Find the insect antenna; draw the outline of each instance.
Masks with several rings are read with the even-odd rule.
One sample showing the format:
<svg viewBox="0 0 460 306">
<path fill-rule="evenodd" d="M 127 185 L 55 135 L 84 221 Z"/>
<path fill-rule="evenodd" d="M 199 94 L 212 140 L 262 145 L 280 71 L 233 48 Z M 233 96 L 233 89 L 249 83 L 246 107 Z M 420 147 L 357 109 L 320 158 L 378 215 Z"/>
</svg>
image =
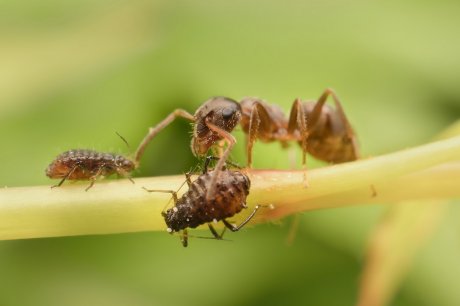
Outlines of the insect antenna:
<svg viewBox="0 0 460 306">
<path fill-rule="evenodd" d="M 115 132 L 122 140 L 127 146 L 129 149 L 130 147 L 130 146 L 126 139 L 117 132 Z"/>
</svg>

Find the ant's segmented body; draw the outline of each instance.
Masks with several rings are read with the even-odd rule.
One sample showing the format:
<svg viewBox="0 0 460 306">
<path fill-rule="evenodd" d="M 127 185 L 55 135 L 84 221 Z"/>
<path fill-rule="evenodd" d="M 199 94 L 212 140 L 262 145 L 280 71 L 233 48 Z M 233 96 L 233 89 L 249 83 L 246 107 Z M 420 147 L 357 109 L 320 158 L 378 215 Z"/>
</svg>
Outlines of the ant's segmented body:
<svg viewBox="0 0 460 306">
<path fill-rule="evenodd" d="M 235 138 L 230 134 L 237 124 L 241 123 L 243 130 L 247 135 L 247 162 L 249 169 L 252 165 L 252 148 L 256 139 L 266 142 L 278 141 L 285 146 L 292 141 L 300 142 L 303 153 L 303 164 L 306 164 L 306 153 L 308 152 L 317 158 L 328 162 L 339 163 L 358 159 L 359 155 L 356 136 L 343 110 L 338 97 L 332 89 L 326 89 L 317 102 L 303 102 L 299 99 L 295 100 L 288 119 L 278 106 L 269 104 L 257 98 L 245 98 L 239 103 L 229 98 L 223 97 L 215 97 L 208 100 L 192 115 L 181 109 L 177 109 L 156 126 L 150 129 L 136 153 L 136 158 L 142 155 L 147 145 L 157 134 L 177 117 L 182 117 L 194 122 L 194 128 L 191 146 L 193 153 L 198 156 L 203 156 L 217 141 L 224 140 L 228 144 L 216 166 L 216 170 L 211 181 L 208 191 L 207 198 L 212 198 L 215 192 L 215 187 L 219 174 L 232 149 L 236 142 Z M 325 104 L 326 100 L 331 95 L 335 103 L 335 109 Z"/>
<path fill-rule="evenodd" d="M 175 206 L 162 213 L 166 224 L 170 233 L 182 231 L 181 240 L 184 247 L 188 246 L 188 239 L 187 228 L 195 228 L 200 225 L 207 223 L 210 230 L 216 239 L 222 239 L 223 232 L 219 235 L 210 222 L 222 221 L 226 227 L 232 231 L 237 231 L 250 221 L 261 205 L 257 205 L 251 214 L 240 225 L 236 226 L 225 220 L 240 212 L 242 209 L 247 208 L 246 201 L 250 188 L 250 181 L 248 176 L 239 171 L 234 171 L 226 169 L 222 169 L 220 174 L 216 183 L 216 193 L 214 198 L 209 200 L 206 197 L 207 190 L 209 189 L 215 170 L 208 172 L 207 168 L 209 160 L 207 158 L 203 173 L 197 179 L 192 182 L 189 174 L 186 174 L 186 179 L 189 189 L 179 199 L 176 192 L 171 190 L 146 190 L 150 192 L 163 192 L 172 194 Z"/>
</svg>

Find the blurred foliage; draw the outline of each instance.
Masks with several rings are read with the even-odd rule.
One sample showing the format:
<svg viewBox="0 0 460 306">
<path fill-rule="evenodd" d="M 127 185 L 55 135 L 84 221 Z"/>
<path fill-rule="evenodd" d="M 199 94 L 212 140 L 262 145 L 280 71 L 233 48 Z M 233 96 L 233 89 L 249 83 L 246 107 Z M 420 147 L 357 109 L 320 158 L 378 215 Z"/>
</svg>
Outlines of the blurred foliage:
<svg viewBox="0 0 460 306">
<path fill-rule="evenodd" d="M 7 186 L 52 184 L 44 175 L 45 166 L 59 153 L 70 148 L 84 148 L 131 153 L 114 133 L 119 132 L 135 147 L 150 126 L 163 118 L 174 108 L 181 107 L 193 111 L 211 95 L 226 95 L 238 99 L 244 96 L 258 96 L 280 105 L 287 111 L 296 97 L 315 100 L 327 86 L 336 89 L 358 134 L 364 157 L 425 143 L 460 115 L 460 40 L 458 36 L 460 4 L 456 1 L 283 1 L 124 1 L 120 0 L 24 1 L 0 0 L 0 138 L 2 142 L 0 184 Z M 232 242 L 192 239 L 189 249 L 183 249 L 178 241 L 165 233 L 152 233 L 0 242 L 0 305 L 202 305 L 219 303 L 225 305 L 277 305 L 281 304 L 352 305 L 356 302 L 366 237 L 385 208 L 376 206 L 318 211 L 304 214 L 294 245 L 290 247 L 283 245 L 290 224 L 260 226 L 229 236 Z M 392 305 L 460 305 L 460 267 L 459 206 L 451 205 L 440 229 L 415 260 L 414 266 Z M 189 123 L 178 120 L 156 139 L 147 151 L 137 176 L 184 173 L 196 163 L 189 150 Z M 255 168 L 289 168 L 288 153 L 277 144 L 255 144 Z M 244 163 L 242 132 L 233 159 Z M 293 146 L 299 160 L 301 150 Z M 319 162 L 309 161 L 309 165 L 319 166 Z"/>
</svg>

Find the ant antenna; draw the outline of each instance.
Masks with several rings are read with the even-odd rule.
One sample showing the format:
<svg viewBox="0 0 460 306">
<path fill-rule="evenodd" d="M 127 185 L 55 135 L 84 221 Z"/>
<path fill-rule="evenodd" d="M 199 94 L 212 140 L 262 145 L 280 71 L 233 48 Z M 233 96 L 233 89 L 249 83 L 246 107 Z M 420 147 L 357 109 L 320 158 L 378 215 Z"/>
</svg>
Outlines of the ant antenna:
<svg viewBox="0 0 460 306">
<path fill-rule="evenodd" d="M 129 144 L 126 139 L 117 132 L 115 132 L 122 140 L 127 146 L 129 148 L 130 148 Z"/>
</svg>

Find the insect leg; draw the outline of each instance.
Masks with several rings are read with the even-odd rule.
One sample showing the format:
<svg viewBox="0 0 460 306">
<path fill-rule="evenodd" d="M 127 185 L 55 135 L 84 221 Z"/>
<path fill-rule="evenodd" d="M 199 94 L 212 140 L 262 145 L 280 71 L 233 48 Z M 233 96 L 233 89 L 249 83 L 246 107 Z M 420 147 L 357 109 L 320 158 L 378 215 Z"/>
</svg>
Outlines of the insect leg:
<svg viewBox="0 0 460 306">
<path fill-rule="evenodd" d="M 171 193 L 174 201 L 176 203 L 178 201 L 177 192 L 172 190 L 158 190 L 148 189 L 144 187 L 141 187 L 148 192 L 152 192 L 167 193 Z"/>
<path fill-rule="evenodd" d="M 208 226 L 211 232 L 215 238 L 215 239 L 220 240 L 224 239 L 223 238 L 223 236 L 226 230 L 226 227 L 224 227 L 223 232 L 222 230 L 221 234 L 218 234 L 214 227 L 213 228 L 212 224 L 208 223 Z"/>
<path fill-rule="evenodd" d="M 90 177 L 90 185 L 84 190 L 87 191 L 91 188 L 92 188 L 92 187 L 97 179 L 102 173 L 103 169 L 105 165 L 106 164 L 102 164 L 94 175 Z"/>
<path fill-rule="evenodd" d="M 303 155 L 302 158 L 302 165 L 306 165 L 307 141 L 309 135 L 308 131 L 307 120 L 305 112 L 300 99 L 296 99 L 291 107 L 291 111 L 288 126 L 288 133 L 292 135 L 297 131 L 301 134 L 299 135 L 302 146 Z"/>
<path fill-rule="evenodd" d="M 189 188 L 192 184 L 191 177 L 192 173 L 185 173 L 186 178 L 186 182 Z"/>
<path fill-rule="evenodd" d="M 128 179 L 132 182 L 131 183 L 135 184 L 135 183 L 131 176 L 129 172 L 122 170 L 124 169 L 118 168 L 117 167 L 117 171 L 116 169 L 118 175 Z"/>
<path fill-rule="evenodd" d="M 311 117 L 311 127 L 313 128 L 317 122 L 320 116 L 322 108 L 326 101 L 329 96 L 332 96 L 335 104 L 336 110 L 338 114 L 346 129 L 347 136 L 350 140 L 352 142 L 355 160 L 359 158 L 359 153 L 358 146 L 355 134 L 350 124 L 342 107 L 340 100 L 337 95 L 333 89 L 327 88 L 320 97 L 317 102 L 312 112 Z"/>
<path fill-rule="evenodd" d="M 239 230 L 251 220 L 254 216 L 258 210 L 261 206 L 262 205 L 256 205 L 253 211 L 240 225 L 236 226 L 230 223 L 224 219 L 222 221 L 227 228 L 234 232 Z"/>
<path fill-rule="evenodd" d="M 51 188 L 60 187 L 72 174 L 72 173 L 81 165 L 77 163 L 76 165 L 72 167 L 72 168 L 62 179 L 58 184 L 51 186 Z"/>
<path fill-rule="evenodd" d="M 180 239 L 183 246 L 183 247 L 187 247 L 188 245 L 188 233 L 187 229 L 185 229 L 182 231 L 182 235 L 180 235 Z"/>
<path fill-rule="evenodd" d="M 137 164 L 139 162 L 149 142 L 163 129 L 178 117 L 182 117 L 191 121 L 195 121 L 194 116 L 190 114 L 186 111 L 182 109 L 176 109 L 157 125 L 150 128 L 148 133 L 142 141 L 136 151 L 135 156 L 135 160 Z"/>
<path fill-rule="evenodd" d="M 268 111 L 267 110 L 267 106 L 260 101 L 256 99 L 251 103 L 251 111 L 249 117 L 248 135 L 246 136 L 246 142 L 247 167 L 252 168 L 252 152 L 254 143 L 261 134 L 266 136 L 270 135 L 271 136 L 273 132 L 273 120 Z"/>
<path fill-rule="evenodd" d="M 213 131 L 216 132 L 219 136 L 227 141 L 228 145 L 222 156 L 219 160 L 215 168 L 215 170 L 212 176 L 208 191 L 207 190 L 206 199 L 211 200 L 214 195 L 218 177 L 220 172 L 229 155 L 230 152 L 237 140 L 228 132 L 209 122 L 208 118 L 206 121 L 207 126 Z"/>
<path fill-rule="evenodd" d="M 253 107 L 251 111 L 249 125 L 249 131 L 246 145 L 247 163 L 247 167 L 250 168 L 252 167 L 252 151 L 254 143 L 258 135 L 258 133 L 260 122 L 260 117 L 257 108 L 255 104 L 253 104 Z"/>
</svg>

